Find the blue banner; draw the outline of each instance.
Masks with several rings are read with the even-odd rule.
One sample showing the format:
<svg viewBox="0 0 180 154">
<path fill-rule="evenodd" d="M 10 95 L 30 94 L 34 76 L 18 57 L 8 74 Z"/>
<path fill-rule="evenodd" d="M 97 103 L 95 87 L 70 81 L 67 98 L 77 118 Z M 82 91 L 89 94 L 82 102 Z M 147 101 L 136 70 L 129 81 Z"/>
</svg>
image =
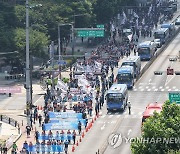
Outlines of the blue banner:
<svg viewBox="0 0 180 154">
<path fill-rule="evenodd" d="M 63 120 L 63 121 L 56 118 L 54 119 L 50 119 L 50 122 L 48 123 L 57 123 L 61 124 L 63 122 L 69 122 L 78 123 L 80 121 L 83 126 L 85 126 L 86 122 L 86 120 L 84 119 L 69 119 Z"/>
<path fill-rule="evenodd" d="M 82 119 L 82 113 L 67 112 L 48 112 L 49 114 L 49 118 L 60 118 L 64 119 L 71 118 L 75 118 Z"/>
<path fill-rule="evenodd" d="M 41 153 L 50 152 L 60 152 L 58 153 L 63 152 L 64 152 L 64 145 L 41 145 L 35 144 L 37 145 L 29 146 L 28 146 L 26 150 L 29 152 L 43 152 Z"/>
<path fill-rule="evenodd" d="M 63 121 L 60 123 L 50 123 L 44 124 L 44 129 L 45 131 L 50 130 L 69 130 L 67 129 L 73 130 L 77 130 L 78 128 L 78 123 L 70 122 L 63 122 Z"/>
<path fill-rule="evenodd" d="M 51 135 L 53 136 L 47 135 L 40 135 L 38 138 L 38 140 L 54 140 L 52 139 L 64 141 L 67 140 L 72 140 L 73 138 L 72 139 L 72 134 L 61 134 L 57 135 Z"/>
</svg>

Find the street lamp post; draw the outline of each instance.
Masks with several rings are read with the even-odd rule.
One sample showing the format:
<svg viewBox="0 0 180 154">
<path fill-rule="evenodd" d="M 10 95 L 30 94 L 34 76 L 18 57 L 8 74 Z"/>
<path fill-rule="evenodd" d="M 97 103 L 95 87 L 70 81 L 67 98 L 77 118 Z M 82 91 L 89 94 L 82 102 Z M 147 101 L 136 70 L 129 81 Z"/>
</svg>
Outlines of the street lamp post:
<svg viewBox="0 0 180 154">
<path fill-rule="evenodd" d="M 80 16 L 84 16 L 88 14 L 77 14 L 75 15 L 74 13 L 73 18 L 74 22 L 73 20 L 74 26 L 72 23 L 72 55 L 74 55 L 75 45 L 75 37 L 74 33 L 75 23 L 75 17 Z"/>
<path fill-rule="evenodd" d="M 26 101 L 27 117 L 27 126 L 30 126 L 30 110 L 32 103 L 30 92 L 30 63 L 29 48 L 29 5 L 28 0 L 26 0 L 26 87 L 25 85 L 26 91 Z"/>
<path fill-rule="evenodd" d="M 72 26 L 72 36 L 73 34 L 73 24 L 67 23 L 69 24 L 58 24 L 58 51 L 59 57 L 58 55 L 59 59 L 58 58 L 59 62 L 59 79 L 61 79 L 61 67 L 60 63 L 61 59 L 61 41 L 60 37 L 61 39 L 60 27 L 62 26 L 66 26 L 67 25 Z"/>
</svg>

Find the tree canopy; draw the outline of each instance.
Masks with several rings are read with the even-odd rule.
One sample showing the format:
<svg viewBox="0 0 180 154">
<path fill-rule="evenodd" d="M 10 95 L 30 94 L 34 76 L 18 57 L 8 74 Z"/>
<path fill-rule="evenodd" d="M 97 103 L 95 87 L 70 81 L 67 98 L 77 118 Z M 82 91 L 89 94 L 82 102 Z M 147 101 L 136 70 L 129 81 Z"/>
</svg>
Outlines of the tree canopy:
<svg viewBox="0 0 180 154">
<path fill-rule="evenodd" d="M 78 0 L 31 0 L 29 6 L 30 6 L 29 13 L 29 19 L 30 27 L 32 34 L 30 36 L 38 35 L 38 40 L 34 38 L 37 41 L 30 40 L 30 49 L 33 54 L 41 55 L 40 53 L 36 53 L 44 51 L 44 46 L 48 46 L 51 41 L 57 42 L 58 34 L 57 35 L 58 28 L 58 24 L 71 23 L 75 22 L 75 27 L 81 28 L 90 27 L 96 24 L 104 24 L 109 23 L 110 19 L 115 16 L 119 9 L 119 5 L 125 5 L 127 0 Z M 0 2 L 0 52 L 11 52 L 17 50 L 21 53 L 23 53 L 25 48 L 25 39 L 23 30 L 25 31 L 26 22 L 26 18 L 25 1 L 21 1 L 21 3 L 17 0 L 17 4 L 13 5 L 7 2 Z M 61 32 L 61 38 L 68 37 L 71 31 L 70 27 L 68 30 L 66 29 Z M 136 0 L 128 0 L 129 1 L 134 2 Z M 37 4 L 42 4 L 41 6 Z M 127 4 L 133 4 L 129 3 Z"/>
<path fill-rule="evenodd" d="M 131 144 L 132 153 L 135 154 L 150 154 L 154 153 L 161 154 L 171 153 L 173 151 L 178 151 L 180 148 L 180 106 L 176 105 L 177 104 L 172 104 L 171 105 L 169 101 L 166 101 L 160 114 L 156 113 L 151 117 L 147 119 L 143 126 L 143 131 L 142 138 L 147 139 L 154 139 L 151 141 L 155 141 L 155 143 L 151 142 L 142 142 L 136 141 Z M 161 140 L 158 143 L 157 139 Z"/>
</svg>

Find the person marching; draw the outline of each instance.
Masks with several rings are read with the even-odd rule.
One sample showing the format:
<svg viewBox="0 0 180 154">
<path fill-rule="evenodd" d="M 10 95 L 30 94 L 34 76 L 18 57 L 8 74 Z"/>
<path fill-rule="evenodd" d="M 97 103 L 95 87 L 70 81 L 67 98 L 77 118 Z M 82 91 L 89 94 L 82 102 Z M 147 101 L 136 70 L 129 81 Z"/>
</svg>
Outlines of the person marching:
<svg viewBox="0 0 180 154">
<path fill-rule="evenodd" d="M 128 105 L 129 112 L 129 116 L 131 113 L 131 105 L 130 100 L 127 105 Z"/>
</svg>

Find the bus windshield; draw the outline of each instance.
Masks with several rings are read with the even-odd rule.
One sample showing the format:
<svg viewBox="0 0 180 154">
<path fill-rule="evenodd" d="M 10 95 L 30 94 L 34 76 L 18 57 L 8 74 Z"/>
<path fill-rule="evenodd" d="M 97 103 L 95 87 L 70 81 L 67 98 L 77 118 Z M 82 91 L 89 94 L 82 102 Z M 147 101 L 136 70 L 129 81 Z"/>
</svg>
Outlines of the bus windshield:
<svg viewBox="0 0 180 154">
<path fill-rule="evenodd" d="M 150 50 L 149 48 L 139 48 L 138 50 L 138 54 L 149 54 Z"/>
<path fill-rule="evenodd" d="M 155 39 L 163 39 L 165 37 L 164 34 L 161 34 L 155 33 Z"/>
<path fill-rule="evenodd" d="M 108 94 L 107 97 L 107 102 L 114 103 L 118 103 L 122 101 L 123 99 L 123 98 L 122 94 Z"/>
<path fill-rule="evenodd" d="M 124 73 L 122 74 L 118 74 L 118 81 L 127 82 L 127 81 L 131 81 L 132 79 L 132 75 L 129 73 Z"/>
<path fill-rule="evenodd" d="M 134 71 L 136 67 L 135 62 L 124 62 L 123 61 L 122 66 L 128 66 L 126 65 L 130 66 L 133 66 L 134 69 Z"/>
</svg>

